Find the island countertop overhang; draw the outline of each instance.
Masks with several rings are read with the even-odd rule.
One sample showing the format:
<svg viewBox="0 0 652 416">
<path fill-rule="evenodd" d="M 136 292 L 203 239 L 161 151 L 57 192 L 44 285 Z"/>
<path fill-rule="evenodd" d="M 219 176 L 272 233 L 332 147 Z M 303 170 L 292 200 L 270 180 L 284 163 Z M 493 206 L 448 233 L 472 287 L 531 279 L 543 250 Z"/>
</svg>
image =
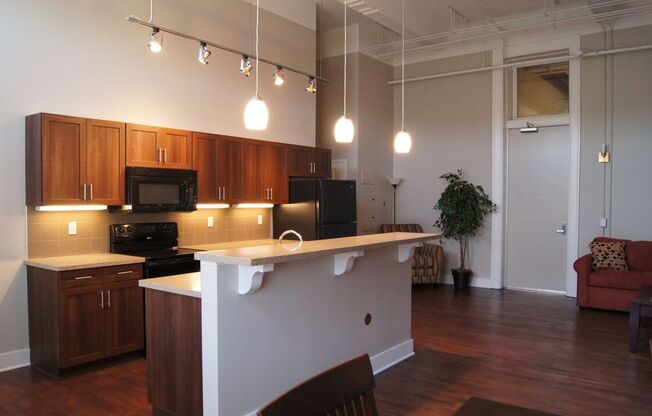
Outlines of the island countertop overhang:
<svg viewBox="0 0 652 416">
<path fill-rule="evenodd" d="M 395 232 L 393 233 L 385 233 L 310 241 L 305 241 L 301 244 L 296 240 L 285 241 L 281 244 L 274 240 L 268 244 L 250 247 L 235 248 L 195 253 L 195 259 L 203 261 L 229 265 L 246 266 L 255 266 L 289 262 L 349 252 L 420 243 L 441 239 L 441 234 Z"/>
</svg>

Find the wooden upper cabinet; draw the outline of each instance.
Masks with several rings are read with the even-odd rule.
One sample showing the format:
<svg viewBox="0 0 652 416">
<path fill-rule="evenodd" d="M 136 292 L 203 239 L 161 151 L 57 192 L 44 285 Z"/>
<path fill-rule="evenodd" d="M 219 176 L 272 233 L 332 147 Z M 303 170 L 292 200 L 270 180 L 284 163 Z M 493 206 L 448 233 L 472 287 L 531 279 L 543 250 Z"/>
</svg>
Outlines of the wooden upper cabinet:
<svg viewBox="0 0 652 416">
<path fill-rule="evenodd" d="M 314 151 L 314 175 L 321 178 L 331 178 L 331 152 L 329 149 L 325 149 L 316 148 Z"/>
<path fill-rule="evenodd" d="M 247 202 L 251 202 L 266 201 L 266 193 L 264 179 L 265 144 L 248 140 L 242 142 L 241 177 L 242 178 L 240 200 Z"/>
<path fill-rule="evenodd" d="M 124 201 L 125 141 L 125 123 L 96 120 L 86 120 L 87 131 L 86 138 L 86 168 L 87 200 L 94 204 L 111 205 L 122 205 Z"/>
<path fill-rule="evenodd" d="M 225 136 L 220 136 L 218 151 L 218 177 L 217 179 L 218 185 L 222 190 L 222 200 L 229 203 L 239 202 L 243 197 L 243 146 L 244 140 L 233 137 Z"/>
<path fill-rule="evenodd" d="M 197 171 L 197 178 L 198 182 L 197 191 L 197 199 L 198 203 L 215 203 L 221 201 L 222 191 L 219 187 L 218 182 L 218 150 L 220 146 L 219 140 L 219 136 L 208 134 L 195 132 L 193 135 L 193 161 L 192 168 Z"/>
<path fill-rule="evenodd" d="M 130 124 L 127 124 L 126 152 L 127 158 L 126 166 L 167 168 L 178 169 L 192 169 L 192 132 L 187 131 Z"/>
<path fill-rule="evenodd" d="M 162 167 L 166 168 L 181 169 L 191 169 L 192 165 L 192 132 L 182 130 L 166 129 L 162 129 L 162 133 L 159 137 L 158 145 L 162 153 Z"/>
<path fill-rule="evenodd" d="M 159 144 L 160 138 L 163 134 L 162 129 L 155 127 L 130 124 L 127 124 L 126 149 L 126 166 L 151 167 L 160 167 L 160 160 L 162 160 L 162 156 Z"/>
<path fill-rule="evenodd" d="M 288 203 L 288 196 L 289 178 L 287 172 L 287 146 L 282 144 L 268 143 L 265 147 L 264 174 L 265 180 L 264 184 L 267 190 L 266 197 L 266 201 L 276 204 Z"/>
<path fill-rule="evenodd" d="M 331 151 L 327 149 L 322 149 L 298 146 L 289 146 L 287 153 L 287 167 L 289 176 L 302 177 L 322 177 L 329 178 L 331 175 Z"/>
<path fill-rule="evenodd" d="M 37 205 L 56 204 L 78 204 L 83 202 L 83 186 L 85 178 L 85 162 L 86 124 L 86 120 L 82 118 L 44 114 L 42 118 L 42 137 L 40 138 L 42 149 L 42 202 Z"/>
<path fill-rule="evenodd" d="M 124 156 L 125 124 L 120 123 L 49 114 L 37 114 L 26 117 L 26 205 L 71 205 L 86 204 L 119 205 L 124 202 Z"/>
</svg>

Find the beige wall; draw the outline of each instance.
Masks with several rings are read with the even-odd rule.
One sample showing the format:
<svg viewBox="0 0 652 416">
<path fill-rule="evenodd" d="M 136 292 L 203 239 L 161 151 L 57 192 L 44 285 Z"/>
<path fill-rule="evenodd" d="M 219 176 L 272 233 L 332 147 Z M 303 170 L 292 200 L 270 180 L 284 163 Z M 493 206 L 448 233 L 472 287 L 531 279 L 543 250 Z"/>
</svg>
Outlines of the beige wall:
<svg viewBox="0 0 652 416">
<path fill-rule="evenodd" d="M 238 74 L 239 56 L 215 50 L 207 67 L 196 62 L 198 45 L 187 40 L 164 35 L 164 51 L 157 56 L 147 51 L 148 29 L 125 21 L 126 16 L 134 14 L 147 19 L 149 0 L 71 1 L 22 0 L 1 3 L 0 28 L 2 67 L 0 74 L 0 201 L 0 229 L 3 235 L 0 261 L 0 368 L 4 358 L 3 353 L 28 348 L 25 270 L 22 262 L 27 256 L 27 219 L 24 196 L 24 116 L 42 111 L 219 133 L 308 145 L 315 144 L 315 96 L 304 91 L 306 77 L 288 73 L 283 88 L 275 88 L 271 83 L 272 66 L 261 66 L 261 92 L 270 109 L 270 123 L 267 132 L 255 133 L 243 129 L 242 114 L 245 104 L 254 93 L 254 80 Z M 234 0 L 180 2 L 172 0 L 156 0 L 154 22 L 241 49 L 249 48 L 249 5 L 245 2 Z M 261 55 L 307 71 L 313 71 L 315 64 L 315 31 L 266 12 L 261 11 Z"/>
<path fill-rule="evenodd" d="M 394 176 L 405 178 L 397 193 L 397 223 L 419 223 L 427 233 L 436 231 L 433 225 L 437 217 L 433 207 L 447 183 L 438 177 L 447 172 L 463 169 L 467 174 L 467 178 L 474 183 L 483 186 L 487 193 L 491 195 L 492 149 L 492 72 L 484 72 L 436 79 L 405 84 L 406 130 L 411 134 L 413 141 L 412 152 L 404 155 L 394 155 Z M 406 66 L 406 77 L 459 70 L 480 65 L 488 57 L 477 54 L 458 58 L 451 58 Z M 476 278 L 490 278 L 490 222 L 488 218 L 484 230 L 472 241 L 468 265 L 475 273 Z M 459 249 L 456 241 L 444 241 L 444 248 L 446 257 L 445 276 L 450 279 L 450 268 L 458 267 Z M 400 87 L 394 89 L 394 125 L 400 127 Z M 395 78 L 400 78 L 400 66 L 395 71 Z"/>
<path fill-rule="evenodd" d="M 28 213 L 28 257 L 31 258 L 109 252 L 109 225 L 119 223 L 164 222 L 177 222 L 179 230 L 179 246 L 270 238 L 271 209 L 204 209 L 189 213 L 132 214 L 110 213 L 103 211 L 79 212 L 39 212 L 29 208 Z M 77 221 L 77 235 L 68 235 L 68 221 Z M 208 227 L 208 216 L 213 216 L 213 227 Z M 262 224 L 258 224 L 258 215 L 262 216 Z"/>
<path fill-rule="evenodd" d="M 652 79 L 650 75 L 652 67 L 652 51 L 642 51 L 582 60 L 581 170 L 580 183 L 580 253 L 588 252 L 588 244 L 594 238 L 601 235 L 640 240 L 652 240 L 652 223 L 650 219 L 650 208 L 652 204 L 652 166 L 649 156 L 652 152 Z M 582 50 L 586 52 L 608 48 L 618 48 L 649 44 L 652 37 L 652 26 L 615 31 L 612 40 L 609 35 L 598 34 L 582 37 Z M 608 145 L 611 155 L 611 164 L 598 164 L 597 155 L 605 141 Z M 604 230 L 598 225 L 601 217 L 608 218 L 608 227 Z"/>
</svg>

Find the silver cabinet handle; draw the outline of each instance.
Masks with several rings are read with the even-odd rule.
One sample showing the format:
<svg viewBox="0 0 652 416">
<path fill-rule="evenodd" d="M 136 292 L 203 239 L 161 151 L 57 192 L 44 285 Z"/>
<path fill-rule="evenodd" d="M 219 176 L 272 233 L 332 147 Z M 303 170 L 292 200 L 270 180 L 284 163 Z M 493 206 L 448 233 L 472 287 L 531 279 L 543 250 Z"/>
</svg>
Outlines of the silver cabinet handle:
<svg viewBox="0 0 652 416">
<path fill-rule="evenodd" d="M 166 163 L 167 163 L 167 148 L 163 148 L 163 162 Z"/>
<path fill-rule="evenodd" d="M 111 306 L 111 290 L 107 290 L 108 300 L 108 308 L 112 307 Z"/>
<path fill-rule="evenodd" d="M 90 200 L 93 200 L 94 199 L 93 192 L 93 185 L 92 183 L 89 185 L 90 189 Z"/>
<path fill-rule="evenodd" d="M 130 271 L 122 271 L 116 273 L 119 275 L 124 275 L 133 273 L 133 270 L 128 270 Z"/>
<path fill-rule="evenodd" d="M 93 275 L 89 275 L 85 276 L 75 277 L 74 280 L 81 280 L 90 279 L 94 277 Z"/>
<path fill-rule="evenodd" d="M 268 199 L 272 200 L 273 198 L 273 188 L 269 188 L 270 190 L 270 198 Z"/>
<path fill-rule="evenodd" d="M 101 308 L 104 309 L 104 292 L 102 291 L 100 292 L 101 298 Z"/>
<path fill-rule="evenodd" d="M 81 199 L 86 200 L 87 198 L 87 190 L 85 182 L 82 186 L 83 188 L 83 198 Z"/>
<path fill-rule="evenodd" d="M 156 151 L 156 162 L 159 163 L 160 163 L 162 158 L 161 155 L 161 148 L 157 148 Z"/>
<path fill-rule="evenodd" d="M 223 199 L 226 200 L 226 187 L 224 186 L 222 187 L 223 191 Z"/>
</svg>

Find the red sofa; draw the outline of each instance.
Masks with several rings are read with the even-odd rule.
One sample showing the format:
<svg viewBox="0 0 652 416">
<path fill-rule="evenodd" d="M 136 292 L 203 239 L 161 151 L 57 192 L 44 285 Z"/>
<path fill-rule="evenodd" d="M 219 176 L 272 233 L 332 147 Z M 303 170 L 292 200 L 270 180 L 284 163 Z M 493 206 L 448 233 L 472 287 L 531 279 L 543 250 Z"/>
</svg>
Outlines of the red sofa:
<svg viewBox="0 0 652 416">
<path fill-rule="evenodd" d="M 594 240 L 608 242 L 621 241 L 625 243 L 625 251 L 628 271 L 600 270 L 595 272 L 592 268 L 592 259 L 591 254 L 584 255 L 574 262 L 574 268 L 577 273 L 577 306 L 582 307 L 606 309 L 620 311 L 629 311 L 631 302 L 637 294 L 643 284 L 652 285 L 652 241 L 634 241 L 599 237 Z"/>
</svg>

